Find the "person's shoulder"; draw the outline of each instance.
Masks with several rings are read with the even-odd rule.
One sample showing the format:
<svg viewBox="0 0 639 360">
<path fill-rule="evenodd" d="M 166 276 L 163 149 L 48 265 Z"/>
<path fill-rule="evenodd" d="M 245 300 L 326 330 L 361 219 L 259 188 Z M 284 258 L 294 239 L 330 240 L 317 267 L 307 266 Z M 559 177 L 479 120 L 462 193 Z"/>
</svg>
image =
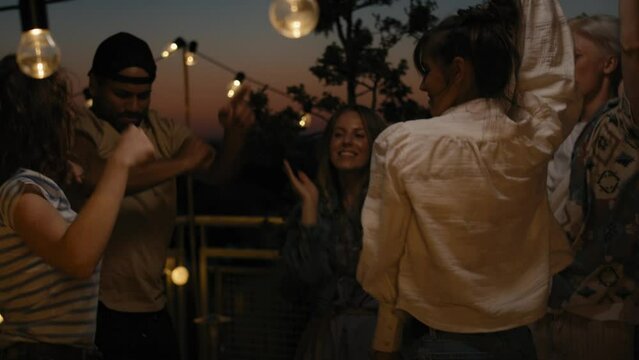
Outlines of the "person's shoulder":
<svg viewBox="0 0 639 360">
<path fill-rule="evenodd" d="M 603 106 L 593 117 L 591 121 L 592 133 L 599 133 L 603 131 L 611 134 L 614 133 L 618 137 L 624 138 L 628 141 L 635 143 L 639 142 L 639 127 L 633 119 L 630 102 L 623 94 L 622 96 L 609 100 L 607 104 Z"/>
<path fill-rule="evenodd" d="M 23 186 L 28 185 L 35 186 L 47 199 L 60 197 L 63 192 L 57 183 L 43 174 L 33 170 L 22 168 L 20 168 L 8 179 L 4 183 L 0 185 L 0 190 L 1 198 L 8 198 L 11 193 L 15 195 L 19 193 Z"/>
<path fill-rule="evenodd" d="M 159 113 L 158 111 L 153 109 L 149 109 L 147 116 L 148 119 L 151 124 L 169 125 L 173 125 L 179 122 L 172 118 Z"/>
<path fill-rule="evenodd" d="M 108 126 L 108 122 L 100 118 L 93 113 L 93 111 L 87 108 L 81 108 L 76 111 L 75 121 L 73 125 L 75 132 L 85 134 L 95 142 L 97 142 L 97 139 L 104 137 L 105 131 L 106 126 Z"/>
<path fill-rule="evenodd" d="M 390 125 L 379 134 L 377 138 L 376 142 L 380 143 L 383 142 L 394 142 L 401 141 L 405 139 L 410 136 L 410 132 L 408 124 L 410 122 L 399 122 Z"/>
<path fill-rule="evenodd" d="M 32 170 L 24 168 L 20 168 L 4 183 L 13 182 L 24 182 L 43 183 L 55 185 L 57 184 L 54 181 L 43 174 L 39 172 Z"/>
<path fill-rule="evenodd" d="M 154 109 L 149 109 L 147 115 L 148 120 L 152 123 L 161 122 L 163 123 L 167 122 L 171 122 L 174 120 L 161 114 L 156 110 Z"/>
<path fill-rule="evenodd" d="M 616 99 L 616 102 L 609 102 L 609 107 L 615 107 L 618 111 L 619 115 L 628 120 L 634 124 L 632 111 L 630 101 L 623 93 L 622 96 Z"/>
<path fill-rule="evenodd" d="M 438 137 L 449 134 L 458 127 L 454 125 L 456 122 L 456 116 L 452 114 L 447 114 L 430 118 L 410 120 L 392 125 L 385 130 L 390 136 L 398 139 L 419 138 L 427 138 Z"/>
<path fill-rule="evenodd" d="M 155 110 L 149 110 L 148 115 L 148 125 L 151 129 L 151 133 L 155 140 L 154 141 L 164 149 L 168 155 L 173 156 L 186 141 L 194 136 L 193 133 L 187 125 L 181 121 L 173 119 L 169 117 L 163 116 Z"/>
<path fill-rule="evenodd" d="M 630 109 L 630 105 L 628 101 L 624 96 L 614 98 L 610 99 L 607 103 L 602 106 L 598 110 L 593 116 L 590 121 L 593 127 L 597 128 L 611 124 L 615 126 L 623 125 L 627 122 L 632 122 L 632 115 Z"/>
<path fill-rule="evenodd" d="M 75 112 L 75 125 L 80 127 L 91 126 L 98 128 L 104 127 L 107 123 L 106 121 L 99 118 L 95 114 L 91 109 L 82 107 L 83 108 L 78 108 Z"/>
<path fill-rule="evenodd" d="M 182 129 L 187 130 L 188 128 L 184 122 L 176 120 L 170 117 L 162 115 L 157 110 L 150 109 L 147 114 L 147 118 L 151 127 L 160 129 L 163 132 L 170 134 L 176 131 L 176 129 Z"/>
</svg>

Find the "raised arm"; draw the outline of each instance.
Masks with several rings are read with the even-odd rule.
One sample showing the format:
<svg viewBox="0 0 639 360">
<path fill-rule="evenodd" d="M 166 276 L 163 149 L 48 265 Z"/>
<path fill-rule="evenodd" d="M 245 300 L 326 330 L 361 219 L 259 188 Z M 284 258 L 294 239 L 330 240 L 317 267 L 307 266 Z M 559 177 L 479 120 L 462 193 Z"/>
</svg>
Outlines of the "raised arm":
<svg viewBox="0 0 639 360">
<path fill-rule="evenodd" d="M 72 276 L 79 278 L 86 278 L 91 276 L 102 255 L 108 241 L 119 210 L 130 168 L 152 157 L 153 146 L 142 130 L 132 127 L 125 131 L 115 151 L 105 166 L 103 175 L 98 182 L 95 190 L 73 222 L 69 225 L 56 210 L 33 185 L 28 185 L 16 201 L 12 216 L 14 229 L 32 251 L 50 265 Z"/>
<path fill-rule="evenodd" d="M 146 190 L 158 184 L 196 168 L 202 164 L 213 160 L 213 153 L 209 146 L 198 139 L 190 138 L 182 146 L 177 155 L 169 159 L 157 159 L 130 169 L 126 189 L 126 194 L 132 194 Z M 76 132 L 73 152 L 73 161 L 79 164 L 83 170 L 82 186 L 88 194 L 95 189 L 107 166 L 107 161 L 99 155 L 96 144 L 84 132 Z"/>
<path fill-rule="evenodd" d="M 522 14 L 518 37 L 518 46 L 521 58 L 521 66 L 518 72 L 516 90 L 521 93 L 531 92 L 545 102 L 554 110 L 558 112 L 562 122 L 564 135 L 568 134 L 577 120 L 581 109 L 581 99 L 575 89 L 574 70 L 574 48 L 571 32 L 558 0 L 520 0 Z"/>
<path fill-rule="evenodd" d="M 200 168 L 195 174 L 200 181 L 214 185 L 226 183 L 233 179 L 238 173 L 243 162 L 242 154 L 248 134 L 255 122 L 255 118 L 253 110 L 249 106 L 247 99 L 250 93 L 250 87 L 244 86 L 239 91 L 218 113 L 219 121 L 224 129 L 224 135 L 222 147 L 214 160 L 209 164 Z"/>
<path fill-rule="evenodd" d="M 622 73 L 623 84 L 626 98 L 628 99 L 635 124 L 639 127 L 639 0 L 619 0 L 620 30 L 622 51 L 621 55 Z"/>
<path fill-rule="evenodd" d="M 320 222 L 318 209 L 319 201 L 319 192 L 312 180 L 302 171 L 295 172 L 285 159 L 284 170 L 294 191 L 300 199 L 301 203 L 298 209 L 292 213 L 289 220 L 286 241 L 282 250 L 282 256 L 288 269 L 297 278 L 308 284 L 317 283 L 332 275 L 332 271 L 329 261 L 329 247 L 330 225 L 324 221 Z"/>
</svg>

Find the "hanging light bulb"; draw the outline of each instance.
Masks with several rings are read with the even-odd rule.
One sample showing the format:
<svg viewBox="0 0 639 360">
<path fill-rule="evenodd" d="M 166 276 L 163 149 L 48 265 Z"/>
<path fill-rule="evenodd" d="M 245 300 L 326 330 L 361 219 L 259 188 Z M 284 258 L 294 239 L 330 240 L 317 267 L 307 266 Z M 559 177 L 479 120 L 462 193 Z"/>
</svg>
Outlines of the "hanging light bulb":
<svg viewBox="0 0 639 360">
<path fill-rule="evenodd" d="M 303 128 L 307 128 L 310 127 L 312 121 L 312 117 L 310 113 L 308 112 L 304 112 L 300 118 L 298 122 L 299 126 Z"/>
<path fill-rule="evenodd" d="M 187 52 L 185 56 L 185 61 L 187 66 L 193 66 L 197 64 L 197 62 L 195 58 L 195 54 L 190 52 Z"/>
<path fill-rule="evenodd" d="M 186 43 L 184 39 L 180 37 L 177 37 L 173 42 L 166 46 L 164 50 L 160 53 L 162 58 L 166 58 L 173 54 L 174 52 L 183 47 L 187 44 Z"/>
<path fill-rule="evenodd" d="M 4 321 L 4 319 L 2 315 L 0 313 L 0 323 L 1 325 Z"/>
<path fill-rule="evenodd" d="M 193 66 L 197 64 L 195 54 L 197 50 L 197 42 L 193 41 L 189 42 L 189 47 L 184 56 L 184 60 L 187 66 Z"/>
<path fill-rule="evenodd" d="M 243 82 L 245 78 L 245 74 L 242 72 L 238 72 L 240 73 L 237 73 L 234 79 L 227 87 L 227 97 L 229 98 L 233 98 L 237 93 L 242 85 Z"/>
<path fill-rule="evenodd" d="M 60 63 L 60 52 L 49 32 L 46 9 L 46 5 L 44 0 L 20 0 L 19 5 L 22 27 L 22 32 L 16 54 L 16 59 L 20 69 L 25 74 L 33 78 L 40 79 L 46 78 L 56 71 Z"/>
<path fill-rule="evenodd" d="M 319 6 L 316 0 L 272 0 L 269 9 L 269 18 L 272 25 L 280 34 L 288 38 L 296 39 L 307 35 L 315 29 L 319 19 Z"/>
<path fill-rule="evenodd" d="M 174 284 L 178 286 L 182 286 L 186 284 L 188 281 L 189 276 L 189 272 L 187 268 L 183 266 L 176 266 L 171 272 L 171 280 Z"/>
</svg>

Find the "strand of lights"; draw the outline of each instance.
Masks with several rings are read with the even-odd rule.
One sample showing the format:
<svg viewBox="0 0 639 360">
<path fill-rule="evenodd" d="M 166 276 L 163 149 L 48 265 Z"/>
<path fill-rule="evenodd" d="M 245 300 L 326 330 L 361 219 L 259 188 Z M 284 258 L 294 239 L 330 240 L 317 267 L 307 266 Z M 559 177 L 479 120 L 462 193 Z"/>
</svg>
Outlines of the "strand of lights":
<svg viewBox="0 0 639 360">
<path fill-rule="evenodd" d="M 227 97 L 232 99 L 239 90 L 243 83 L 245 79 L 245 74 L 242 72 L 238 72 L 232 82 L 227 86 Z"/>
<path fill-rule="evenodd" d="M 28 76 L 38 79 L 43 79 L 51 75 L 58 69 L 60 62 L 60 51 L 52 37 L 48 28 L 48 24 L 46 8 L 46 3 L 42 0 L 19 0 L 19 9 L 22 28 L 22 32 L 16 54 L 16 59 L 21 71 Z"/>
<path fill-rule="evenodd" d="M 161 53 L 161 59 L 166 58 L 168 57 L 175 52 L 186 45 L 186 43 L 184 39 L 180 37 L 177 37 L 172 43 L 168 44 L 165 48 Z"/>
<path fill-rule="evenodd" d="M 245 80 L 278 95 L 285 97 L 290 100 L 295 101 L 295 99 L 286 92 L 277 88 L 271 86 L 263 82 L 251 77 L 244 75 Z M 236 76 L 240 73 L 243 73 L 201 52 L 198 52 L 198 57 L 226 71 L 227 72 Z M 327 118 L 323 114 L 305 110 L 300 118 L 298 124 L 302 127 L 307 129 L 310 124 L 310 114 L 326 122 Z M 308 117 L 304 119 L 304 115 L 308 115 Z M 302 121 L 304 121 L 304 125 L 302 125 Z"/>
<path fill-rule="evenodd" d="M 273 87 L 266 83 L 254 78 L 247 76 L 242 72 L 227 65 L 200 51 L 197 51 L 198 58 L 202 59 L 209 63 L 214 65 L 235 76 L 234 79 L 240 74 L 244 74 L 244 78 L 243 82 L 249 82 L 278 95 L 285 97 L 292 101 L 296 100 L 286 92 L 280 89 Z M 162 60 L 172 55 L 173 53 L 186 45 L 186 43 L 183 38 L 179 37 L 176 40 L 166 46 L 162 51 L 160 57 L 154 60 L 158 61 Z M 312 111 L 304 110 L 298 122 L 299 126 L 305 128 L 309 127 L 312 119 L 311 115 L 326 122 L 327 118 L 323 114 Z M 86 93 L 80 92 L 82 93 L 77 93 L 73 96 L 85 95 L 86 100 Z"/>
</svg>

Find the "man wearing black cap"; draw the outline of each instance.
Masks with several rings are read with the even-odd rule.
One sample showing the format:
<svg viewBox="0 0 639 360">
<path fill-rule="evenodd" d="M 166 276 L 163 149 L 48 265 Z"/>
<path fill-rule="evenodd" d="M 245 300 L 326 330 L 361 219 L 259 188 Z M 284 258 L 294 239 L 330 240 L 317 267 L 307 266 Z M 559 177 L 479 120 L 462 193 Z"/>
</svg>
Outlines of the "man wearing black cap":
<svg viewBox="0 0 639 360">
<path fill-rule="evenodd" d="M 79 121 L 73 154 L 84 169 L 83 183 L 90 192 L 101 172 L 104 161 L 119 139 L 121 131 L 131 123 L 143 129 L 156 148 L 156 161 L 134 169 L 130 172 L 126 196 L 102 262 L 96 343 L 105 356 L 105 360 L 116 359 L 178 359 L 178 349 L 176 337 L 165 306 L 166 302 L 163 277 L 163 269 L 176 215 L 176 175 L 192 173 L 213 183 L 225 182 L 237 169 L 237 157 L 243 146 L 247 131 L 254 122 L 254 115 L 243 100 L 246 90 L 219 112 L 220 121 L 225 129 L 224 147 L 217 159 L 212 148 L 193 136 L 185 126 L 161 117 L 149 108 L 152 86 L 156 73 L 155 60 L 146 42 L 130 34 L 121 32 L 104 40 L 97 49 L 89 75 L 93 106 Z"/>
</svg>

